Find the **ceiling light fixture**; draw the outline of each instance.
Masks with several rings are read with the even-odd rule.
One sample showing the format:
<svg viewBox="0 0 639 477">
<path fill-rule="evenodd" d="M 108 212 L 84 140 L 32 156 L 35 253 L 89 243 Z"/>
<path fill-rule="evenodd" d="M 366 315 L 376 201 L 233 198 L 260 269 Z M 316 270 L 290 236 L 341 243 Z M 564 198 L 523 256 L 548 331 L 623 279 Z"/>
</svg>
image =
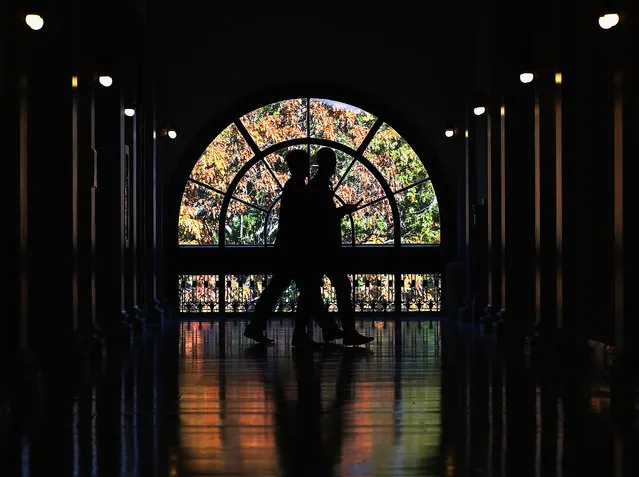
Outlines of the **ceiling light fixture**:
<svg viewBox="0 0 639 477">
<path fill-rule="evenodd" d="M 113 84 L 113 80 L 111 76 L 107 75 L 103 75 L 99 76 L 98 80 L 101 85 L 105 87 L 109 87 Z"/>
<path fill-rule="evenodd" d="M 612 28 L 618 24 L 620 20 L 620 17 L 618 13 L 610 12 L 611 13 L 606 13 L 600 16 L 598 20 L 598 24 L 602 29 L 607 30 Z"/>
<path fill-rule="evenodd" d="M 25 16 L 25 22 L 31 29 L 36 31 L 42 29 L 44 22 L 43 18 L 40 15 L 31 13 Z"/>
</svg>

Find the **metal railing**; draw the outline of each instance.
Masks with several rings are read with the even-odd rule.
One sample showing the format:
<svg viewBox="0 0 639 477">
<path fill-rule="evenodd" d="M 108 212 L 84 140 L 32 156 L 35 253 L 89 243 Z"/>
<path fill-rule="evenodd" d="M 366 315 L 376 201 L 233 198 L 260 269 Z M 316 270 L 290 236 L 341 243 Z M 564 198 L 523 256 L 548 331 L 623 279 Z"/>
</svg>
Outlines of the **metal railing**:
<svg viewBox="0 0 639 477">
<path fill-rule="evenodd" d="M 356 313 L 437 313 L 442 311 L 442 275 L 438 273 L 420 274 L 349 274 L 352 286 L 352 298 Z M 263 274 L 236 274 L 232 275 L 178 275 L 179 298 L 178 309 L 180 313 L 195 314 L 205 313 L 220 314 L 251 313 L 263 290 L 272 276 Z M 298 299 L 298 292 L 293 281 L 282 295 L 273 311 L 279 313 L 295 312 Z M 338 312 L 335 291 L 328 278 L 324 277 L 322 293 L 326 309 L 330 312 Z"/>
</svg>

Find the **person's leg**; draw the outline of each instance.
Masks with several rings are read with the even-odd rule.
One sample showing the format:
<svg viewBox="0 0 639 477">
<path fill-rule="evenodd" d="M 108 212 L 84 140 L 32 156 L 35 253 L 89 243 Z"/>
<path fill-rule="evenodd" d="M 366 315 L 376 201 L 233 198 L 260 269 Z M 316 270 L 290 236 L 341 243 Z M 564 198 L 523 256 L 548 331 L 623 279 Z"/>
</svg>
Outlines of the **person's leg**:
<svg viewBox="0 0 639 477">
<path fill-rule="evenodd" d="M 273 340 L 265 337 L 264 332 L 267 326 L 267 320 L 269 315 L 273 310 L 279 298 L 289 285 L 292 279 L 291 275 L 287 273 L 280 273 L 273 276 L 262 292 L 257 302 L 251 319 L 244 332 L 245 336 L 261 343 L 272 343 Z"/>
<path fill-rule="evenodd" d="M 298 299 L 295 314 L 295 318 L 294 333 L 305 334 L 307 329 L 311 313 L 312 300 L 307 285 L 307 279 L 296 278 L 295 281 L 298 292 Z"/>
<path fill-rule="evenodd" d="M 323 278 L 323 274 L 315 274 L 309 278 L 308 295 L 308 301 L 307 299 L 309 314 L 313 317 L 324 333 L 324 338 L 326 342 L 340 337 L 338 332 L 341 331 L 333 316 L 328 311 L 325 305 L 322 292 Z M 327 339 L 328 335 L 332 338 Z"/>
<path fill-rule="evenodd" d="M 331 283 L 335 290 L 338 310 L 344 331 L 355 331 L 355 312 L 352 300 L 352 289 L 350 280 L 346 274 L 338 273 L 331 273 L 329 276 Z"/>
<path fill-rule="evenodd" d="M 294 277 L 299 293 L 298 304 L 295 319 L 295 325 L 292 340 L 292 345 L 298 347 L 317 347 L 321 345 L 314 341 L 307 333 L 307 327 L 309 322 L 310 316 L 313 311 L 312 307 L 316 306 L 313 297 L 313 285 L 311 277 L 302 274 Z"/>
<path fill-rule="evenodd" d="M 344 332 L 343 345 L 353 345 L 366 344 L 375 338 L 365 336 L 356 331 L 355 326 L 355 312 L 351 294 L 352 290 L 350 280 L 346 274 L 342 273 L 331 273 L 329 276 L 331 283 L 335 289 L 337 304 Z"/>
<path fill-rule="evenodd" d="M 286 290 L 293 279 L 292 275 L 289 273 L 279 273 L 274 275 L 263 290 L 256 304 L 254 311 L 254 317 L 252 321 L 255 320 L 262 325 L 262 330 L 266 329 L 266 321 L 270 313 L 272 313 L 280 297 Z"/>
</svg>

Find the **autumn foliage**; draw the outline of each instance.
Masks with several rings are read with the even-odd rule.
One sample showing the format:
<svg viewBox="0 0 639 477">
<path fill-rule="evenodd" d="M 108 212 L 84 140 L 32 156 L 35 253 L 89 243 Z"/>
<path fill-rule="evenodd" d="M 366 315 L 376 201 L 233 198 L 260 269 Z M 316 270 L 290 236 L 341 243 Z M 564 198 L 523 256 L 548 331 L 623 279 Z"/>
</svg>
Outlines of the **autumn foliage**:
<svg viewBox="0 0 639 477">
<path fill-rule="evenodd" d="M 232 123 L 211 142 L 195 165 L 185 189 L 179 214 L 179 241 L 181 245 L 218 245 L 221 225 L 225 229 L 225 245 L 263 245 L 273 243 L 277 226 L 280 189 L 289 177 L 283 158 L 288 149 L 304 147 L 313 155 L 320 146 L 312 143 L 315 137 L 346 145 L 353 154 L 368 136 L 377 120 L 373 115 L 354 107 L 328 100 L 301 98 L 274 103 L 251 112 L 239 119 L 259 150 L 253 150 L 236 124 Z M 435 193 L 422 162 L 405 140 L 388 124 L 382 123 L 363 153 L 364 162 L 336 148 L 338 165 L 334 181 L 336 201 L 348 203 L 363 199 L 362 207 L 342 222 L 343 244 L 391 244 L 394 240 L 394 231 L 398 227 L 402 244 L 432 244 L 440 241 L 440 217 Z M 394 223 L 388 196 L 382 185 L 365 165 L 366 160 L 377 169 L 387 184 L 399 210 L 400 224 Z M 268 148 L 272 148 L 266 156 L 257 161 L 239 180 L 233 191 L 229 190 L 232 181 L 241 168 L 254 156 Z M 225 221 L 220 225 L 222 203 L 225 194 L 231 194 Z M 280 144 L 291 139 L 310 139 L 306 144 L 293 146 Z M 311 176 L 317 167 L 311 166 Z"/>
</svg>

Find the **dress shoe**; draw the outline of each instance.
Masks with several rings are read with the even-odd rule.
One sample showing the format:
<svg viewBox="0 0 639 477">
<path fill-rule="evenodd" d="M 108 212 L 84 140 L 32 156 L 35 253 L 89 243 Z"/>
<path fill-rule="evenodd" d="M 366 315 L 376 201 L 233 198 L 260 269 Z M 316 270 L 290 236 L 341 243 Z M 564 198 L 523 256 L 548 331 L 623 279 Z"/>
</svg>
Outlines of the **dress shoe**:
<svg viewBox="0 0 639 477">
<path fill-rule="evenodd" d="M 333 329 L 322 330 L 322 333 L 324 342 L 328 342 L 333 341 L 337 339 L 342 339 L 344 336 L 344 331 L 338 328 L 331 328 Z"/>
<path fill-rule="evenodd" d="M 322 344 L 315 341 L 306 333 L 296 333 L 294 332 L 291 343 L 292 346 L 298 349 L 317 349 L 322 347 Z"/>
<path fill-rule="evenodd" d="M 365 336 L 356 331 L 350 332 L 344 332 L 343 343 L 345 346 L 366 344 L 372 341 L 375 338 Z"/>
<path fill-rule="evenodd" d="M 266 344 L 274 343 L 275 340 L 268 338 L 264 335 L 264 331 L 255 327 L 248 325 L 243 334 L 246 337 L 254 340 L 259 343 Z"/>
</svg>

